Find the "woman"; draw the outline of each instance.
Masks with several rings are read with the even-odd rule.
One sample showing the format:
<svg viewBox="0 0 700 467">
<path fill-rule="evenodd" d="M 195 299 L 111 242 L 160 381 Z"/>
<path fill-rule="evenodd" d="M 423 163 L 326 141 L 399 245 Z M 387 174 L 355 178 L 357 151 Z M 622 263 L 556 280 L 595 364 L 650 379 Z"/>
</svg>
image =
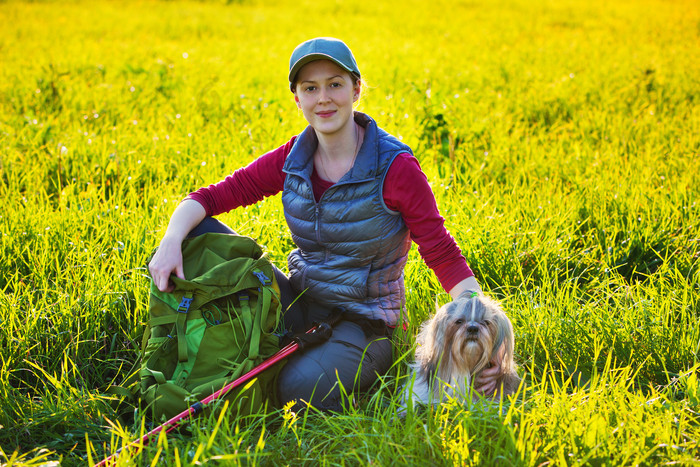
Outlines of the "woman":
<svg viewBox="0 0 700 467">
<path fill-rule="evenodd" d="M 289 87 L 309 126 L 299 135 L 217 183 L 190 194 L 174 211 L 165 234 L 149 266 L 156 287 L 168 291 L 170 273 L 183 277 L 181 243 L 185 237 L 212 231 L 233 233 L 229 228 L 210 217 L 281 192 L 285 217 L 297 248 L 288 255 L 289 277 L 276 270 L 287 328 L 299 333 L 312 322 L 324 318 L 334 307 L 343 306 L 346 318 L 335 327 L 332 338 L 326 343 L 291 358 L 280 374 L 277 394 L 281 402 L 307 402 L 324 410 L 341 410 L 339 380 L 347 390 L 359 382 L 359 389 L 365 389 L 392 365 L 392 351 L 387 329 L 397 325 L 405 304 L 403 271 L 412 239 L 419 245 L 419 251 L 453 299 L 467 291 L 481 290 L 438 211 L 432 191 L 410 148 L 376 126 L 371 117 L 352 110 L 361 93 L 361 74 L 352 53 L 341 40 L 318 37 L 298 45 L 290 58 Z M 494 389 L 499 366 L 484 372 L 479 390 L 489 392 Z"/>
</svg>

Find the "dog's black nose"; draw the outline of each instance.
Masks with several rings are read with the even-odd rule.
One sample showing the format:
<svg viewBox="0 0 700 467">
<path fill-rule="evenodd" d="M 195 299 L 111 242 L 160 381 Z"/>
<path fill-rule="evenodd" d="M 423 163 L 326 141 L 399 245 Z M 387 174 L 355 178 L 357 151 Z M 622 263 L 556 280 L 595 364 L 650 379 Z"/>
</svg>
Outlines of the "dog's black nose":
<svg viewBox="0 0 700 467">
<path fill-rule="evenodd" d="M 473 324 L 469 324 L 466 329 L 467 333 L 472 334 L 477 334 L 479 330 L 479 328 L 477 325 Z"/>
</svg>

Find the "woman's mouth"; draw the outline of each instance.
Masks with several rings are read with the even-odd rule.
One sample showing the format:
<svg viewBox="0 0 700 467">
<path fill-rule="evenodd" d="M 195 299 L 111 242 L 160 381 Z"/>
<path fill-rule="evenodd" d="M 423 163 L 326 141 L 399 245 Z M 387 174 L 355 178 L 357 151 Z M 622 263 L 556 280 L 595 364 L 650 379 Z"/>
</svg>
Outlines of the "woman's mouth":
<svg viewBox="0 0 700 467">
<path fill-rule="evenodd" d="M 335 113 L 335 111 L 320 111 L 322 112 L 317 112 L 317 115 L 322 118 L 328 118 L 334 115 Z"/>
</svg>

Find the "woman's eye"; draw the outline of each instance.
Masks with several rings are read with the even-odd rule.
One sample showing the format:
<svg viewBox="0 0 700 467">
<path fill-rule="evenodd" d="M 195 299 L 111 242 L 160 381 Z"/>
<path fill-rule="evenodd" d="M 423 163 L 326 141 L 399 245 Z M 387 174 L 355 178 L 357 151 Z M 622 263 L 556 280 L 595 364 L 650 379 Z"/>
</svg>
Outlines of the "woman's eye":
<svg viewBox="0 0 700 467">
<path fill-rule="evenodd" d="M 307 86 L 305 89 L 305 91 L 309 92 L 313 92 L 316 89 L 315 86 Z"/>
<path fill-rule="evenodd" d="M 337 82 L 333 82 L 335 83 L 331 83 L 331 87 L 333 87 L 337 88 L 342 86 L 342 84 Z"/>
</svg>

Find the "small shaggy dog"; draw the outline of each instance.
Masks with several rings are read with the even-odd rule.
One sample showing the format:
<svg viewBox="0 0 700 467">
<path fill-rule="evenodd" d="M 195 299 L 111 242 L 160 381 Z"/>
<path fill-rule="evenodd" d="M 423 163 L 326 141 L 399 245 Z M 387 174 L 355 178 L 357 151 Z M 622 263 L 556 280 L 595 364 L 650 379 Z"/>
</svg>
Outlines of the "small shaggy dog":
<svg viewBox="0 0 700 467">
<path fill-rule="evenodd" d="M 455 300 L 439 308 L 434 317 L 424 323 L 417 337 L 416 363 L 411 365 L 415 376 L 413 386 L 409 383 L 404 392 L 404 403 L 419 402 L 425 404 L 439 403 L 448 395 L 462 399 L 470 393 L 470 387 L 481 371 L 489 367 L 502 346 L 503 358 L 501 362 L 502 373 L 497 382 L 496 391 L 486 396 L 508 395 L 516 391 L 520 381 L 513 358 L 514 348 L 513 328 L 508 318 L 497 302 L 485 296 L 470 292 L 462 295 Z"/>
</svg>

